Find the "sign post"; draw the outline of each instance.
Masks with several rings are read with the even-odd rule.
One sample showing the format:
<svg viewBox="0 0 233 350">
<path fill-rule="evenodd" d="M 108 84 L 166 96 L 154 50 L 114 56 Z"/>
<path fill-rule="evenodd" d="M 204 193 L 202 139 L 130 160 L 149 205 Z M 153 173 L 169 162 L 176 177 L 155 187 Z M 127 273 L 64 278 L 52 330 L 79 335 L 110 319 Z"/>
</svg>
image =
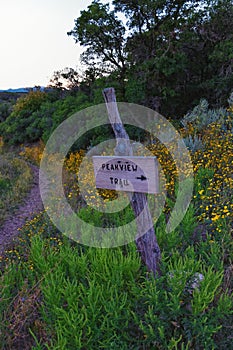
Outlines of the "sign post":
<svg viewBox="0 0 233 350">
<path fill-rule="evenodd" d="M 109 186 L 113 189 L 128 191 L 131 205 L 134 211 L 136 217 L 138 234 L 136 238 L 137 249 L 141 255 L 142 260 L 150 271 L 155 275 L 160 274 L 159 264 L 161 259 L 161 255 L 154 229 L 153 223 L 147 201 L 146 193 L 158 193 L 158 167 L 155 157 L 147 157 L 142 160 L 143 157 L 133 157 L 133 150 L 127 133 L 122 123 L 119 113 L 116 100 L 115 92 L 113 88 L 108 88 L 103 90 L 103 94 L 108 112 L 109 119 L 113 129 L 116 138 L 115 157 L 93 157 L 97 187 L 102 188 L 110 188 L 104 186 Z M 145 227 L 150 228 L 143 234 Z"/>
<path fill-rule="evenodd" d="M 117 156 L 93 156 L 93 160 L 96 184 L 96 188 L 103 188 L 127 192 L 155 193 L 153 194 L 159 193 L 158 174 L 158 166 L 156 157 L 138 157 L 130 156 L 132 157 L 124 156 L 119 157 Z"/>
</svg>

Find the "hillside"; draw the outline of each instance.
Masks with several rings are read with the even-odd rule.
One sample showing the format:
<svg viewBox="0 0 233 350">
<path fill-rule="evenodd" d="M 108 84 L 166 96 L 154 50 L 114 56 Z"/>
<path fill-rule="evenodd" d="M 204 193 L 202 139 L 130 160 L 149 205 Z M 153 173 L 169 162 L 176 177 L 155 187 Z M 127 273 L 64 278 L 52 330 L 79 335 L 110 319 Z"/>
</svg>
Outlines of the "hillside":
<svg viewBox="0 0 233 350">
<path fill-rule="evenodd" d="M 167 196 L 163 211 L 155 225 L 155 231 L 162 254 L 161 275 L 154 278 L 142 263 L 134 241 L 122 247 L 106 249 L 88 247 L 61 234 L 53 224 L 45 210 L 31 218 L 20 228 L 18 236 L 1 257 L 1 324 L 0 341 L 2 349 L 101 349 L 204 349 L 230 349 L 232 341 L 231 321 L 232 317 L 232 224 L 233 148 L 232 141 L 233 131 L 232 98 L 228 109 L 210 110 L 205 100 L 183 118 L 178 129 L 191 155 L 194 172 L 194 191 L 192 201 L 181 223 L 170 233 L 166 232 L 166 224 L 176 201 L 177 182 L 175 166 L 164 145 L 142 133 L 138 134 L 148 149 L 158 158 L 166 177 Z M 91 171 L 86 171 L 83 177 L 87 198 L 79 192 L 78 173 L 88 146 L 90 150 L 94 142 L 104 140 L 109 130 L 102 128 L 91 132 L 67 156 L 64 164 L 63 181 L 66 199 L 81 220 L 89 224 L 82 233 L 86 237 L 93 235 L 97 227 L 120 227 L 132 221 L 132 212 L 130 207 L 107 216 L 98 196 L 107 204 L 117 199 L 116 193 L 109 190 L 93 191 Z M 41 92 L 29 95 L 16 103 L 18 123 L 27 117 L 28 127 L 35 126 L 35 116 L 54 105 Z M 18 148 L 21 158 L 39 164 L 44 145 L 43 141 Z M 74 99 L 69 95 L 56 105 L 58 109 L 50 115 L 51 120 L 58 121 L 61 116 L 61 106 L 66 116 L 66 111 L 72 112 Z M 27 141 L 26 128 L 16 129 L 22 140 Z M 89 196 L 99 205 L 98 211 L 87 204 Z M 27 114 L 29 105 L 36 107 L 34 112 Z M 2 152 L 6 152 L 8 147 L 2 143 Z M 129 234 L 126 229 L 123 234 Z"/>
<path fill-rule="evenodd" d="M 15 101 L 20 97 L 24 96 L 27 92 L 25 91 L 15 91 L 13 90 L 12 92 L 0 90 L 0 102 L 8 101 L 12 101 L 11 100 Z"/>
</svg>

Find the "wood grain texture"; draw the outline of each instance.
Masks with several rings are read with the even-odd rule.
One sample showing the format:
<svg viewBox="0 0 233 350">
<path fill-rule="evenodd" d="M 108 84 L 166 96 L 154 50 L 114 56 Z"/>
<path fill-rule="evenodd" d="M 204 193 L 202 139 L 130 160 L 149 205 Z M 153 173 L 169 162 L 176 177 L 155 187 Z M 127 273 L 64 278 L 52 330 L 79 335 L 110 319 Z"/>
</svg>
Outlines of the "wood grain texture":
<svg viewBox="0 0 233 350">
<path fill-rule="evenodd" d="M 137 225 L 138 230 L 136 240 L 137 249 L 141 255 L 142 260 L 145 264 L 149 271 L 153 273 L 155 277 L 160 274 L 160 270 L 159 266 L 161 258 L 161 254 L 155 233 L 153 223 L 149 209 L 146 194 L 135 192 L 133 194 L 129 194 L 130 201 L 136 217 Z M 116 101 L 116 97 L 114 88 L 108 88 L 103 90 L 103 94 L 108 112 L 109 119 L 115 135 L 117 144 L 115 150 L 115 156 L 133 156 L 133 150 L 127 133 L 124 127 L 120 117 Z M 145 233 L 145 227 L 147 228 Z"/>
<path fill-rule="evenodd" d="M 152 157 L 116 156 L 93 156 L 93 161 L 95 176 L 96 188 L 101 188 L 129 192 L 136 192 L 156 194 L 159 190 L 158 177 L 158 165 L 156 157 Z"/>
</svg>

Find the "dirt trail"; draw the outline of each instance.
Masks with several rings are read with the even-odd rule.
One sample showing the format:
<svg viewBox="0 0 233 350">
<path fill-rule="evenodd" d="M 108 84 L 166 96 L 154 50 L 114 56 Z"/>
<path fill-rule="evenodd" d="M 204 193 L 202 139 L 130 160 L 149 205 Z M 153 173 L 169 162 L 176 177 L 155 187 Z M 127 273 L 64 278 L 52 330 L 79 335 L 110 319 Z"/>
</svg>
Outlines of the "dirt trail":
<svg viewBox="0 0 233 350">
<path fill-rule="evenodd" d="M 43 210 L 43 205 L 40 194 L 39 185 L 39 168 L 33 165 L 30 165 L 33 173 L 33 183 L 30 191 L 23 202 L 13 216 L 9 216 L 4 223 L 0 228 L 0 255 L 2 254 L 8 245 L 12 242 L 13 238 L 17 236 L 19 232 L 18 229 L 24 226 L 25 222 L 31 220 L 35 215 L 37 213 Z"/>
</svg>

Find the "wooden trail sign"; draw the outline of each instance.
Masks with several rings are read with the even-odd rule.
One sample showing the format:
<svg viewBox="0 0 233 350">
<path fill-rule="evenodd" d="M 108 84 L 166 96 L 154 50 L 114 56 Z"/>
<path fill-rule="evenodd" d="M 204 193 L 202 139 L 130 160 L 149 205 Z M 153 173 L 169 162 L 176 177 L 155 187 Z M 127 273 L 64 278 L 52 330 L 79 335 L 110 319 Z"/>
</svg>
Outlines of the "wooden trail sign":
<svg viewBox="0 0 233 350">
<path fill-rule="evenodd" d="M 135 214 L 137 223 L 138 233 L 136 240 L 137 249 L 141 255 L 142 260 L 146 265 L 149 271 L 153 272 L 154 276 L 160 274 L 159 263 L 160 265 L 161 256 L 160 249 L 158 245 L 151 216 L 148 205 L 146 193 L 134 192 L 129 194 L 130 202 Z M 103 94 L 108 112 L 109 119 L 115 135 L 117 144 L 115 150 L 115 156 L 133 156 L 133 152 L 128 135 L 122 123 L 119 113 L 116 100 L 114 88 L 108 88 L 103 90 Z M 142 235 L 146 227 L 149 227 L 146 233 Z"/>
<path fill-rule="evenodd" d="M 109 156 L 93 156 L 94 171 L 95 173 L 96 188 L 102 188 L 127 192 L 158 193 L 159 186 L 158 181 L 158 166 L 156 157 L 147 157 Z"/>
</svg>

